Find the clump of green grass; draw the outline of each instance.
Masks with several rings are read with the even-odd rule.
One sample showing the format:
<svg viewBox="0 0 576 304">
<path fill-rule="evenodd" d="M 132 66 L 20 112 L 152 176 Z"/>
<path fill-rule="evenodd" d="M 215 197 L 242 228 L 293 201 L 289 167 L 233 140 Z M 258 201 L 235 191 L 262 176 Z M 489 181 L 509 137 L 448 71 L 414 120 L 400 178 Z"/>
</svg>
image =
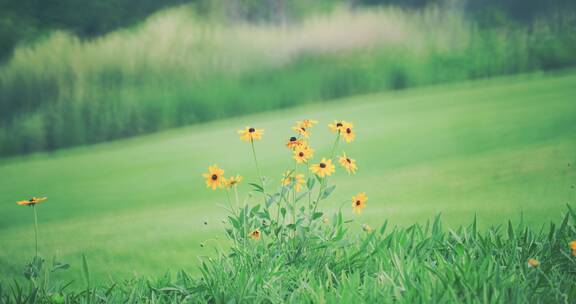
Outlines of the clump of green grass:
<svg viewBox="0 0 576 304">
<path fill-rule="evenodd" d="M 73 288 L 64 283 L 53 280 L 32 292 L 20 285 L 0 286 L 0 303 L 29 303 L 33 296 L 37 303 L 86 303 L 90 298 L 92 303 L 143 302 L 172 303 L 300 303 L 304 302 L 325 303 L 355 302 L 360 303 L 390 302 L 401 303 L 430 302 L 531 303 L 572 302 L 576 294 L 573 283 L 576 278 L 576 260 L 568 245 L 571 240 L 576 239 L 576 213 L 570 207 L 560 224 L 552 223 L 546 228 L 534 230 L 521 223 L 514 227 L 511 223 L 478 232 L 475 219 L 470 225 L 452 230 L 443 230 L 439 215 L 430 223 L 402 228 L 395 227 L 390 229 L 385 224 L 378 230 L 356 236 L 350 231 L 351 225 L 338 217 L 323 231 L 317 230 L 285 243 L 272 243 L 268 246 L 254 246 L 245 252 L 231 249 L 220 252 L 217 257 L 203 260 L 201 277 L 194 277 L 182 271 L 173 276 L 169 274 L 155 279 L 140 278 L 83 289 Z M 536 268 L 527 264 L 531 257 L 540 262 Z M 257 213 L 258 209 L 246 209 L 247 213 Z"/>
</svg>

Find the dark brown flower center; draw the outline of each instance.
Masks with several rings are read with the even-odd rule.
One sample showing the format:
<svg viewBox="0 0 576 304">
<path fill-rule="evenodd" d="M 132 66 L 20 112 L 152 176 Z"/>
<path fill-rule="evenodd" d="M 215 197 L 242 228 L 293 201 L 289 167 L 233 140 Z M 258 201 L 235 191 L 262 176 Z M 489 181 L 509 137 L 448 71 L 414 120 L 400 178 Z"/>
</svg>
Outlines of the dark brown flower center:
<svg viewBox="0 0 576 304">
<path fill-rule="evenodd" d="M 301 130 L 305 132 L 307 130 L 303 127 L 301 127 Z"/>
<path fill-rule="evenodd" d="M 359 200 L 358 200 L 355 202 L 356 206 L 360 206 L 361 205 L 361 201 Z"/>
<path fill-rule="evenodd" d="M 339 122 L 339 123 L 336 124 L 336 127 L 342 127 L 343 125 L 343 124 Z"/>
<path fill-rule="evenodd" d="M 297 138 L 295 137 L 291 137 L 290 140 L 290 142 L 293 142 L 297 140 Z"/>
<path fill-rule="evenodd" d="M 304 152 L 299 152 L 299 154 L 297 154 L 301 157 L 304 157 Z"/>
<path fill-rule="evenodd" d="M 218 175 L 214 174 L 211 176 L 211 179 L 215 181 L 216 180 L 218 179 Z"/>
<path fill-rule="evenodd" d="M 346 131 L 346 133 L 350 134 L 352 131 L 350 128 L 347 128 Z"/>
<path fill-rule="evenodd" d="M 320 163 L 319 166 L 321 168 L 326 168 L 326 164 L 324 163 Z"/>
<path fill-rule="evenodd" d="M 255 129 L 253 128 L 249 128 L 248 132 L 249 131 L 251 133 L 255 132 Z"/>
<path fill-rule="evenodd" d="M 348 158 L 346 158 L 346 161 L 349 163 L 351 163 L 351 160 Z"/>
</svg>

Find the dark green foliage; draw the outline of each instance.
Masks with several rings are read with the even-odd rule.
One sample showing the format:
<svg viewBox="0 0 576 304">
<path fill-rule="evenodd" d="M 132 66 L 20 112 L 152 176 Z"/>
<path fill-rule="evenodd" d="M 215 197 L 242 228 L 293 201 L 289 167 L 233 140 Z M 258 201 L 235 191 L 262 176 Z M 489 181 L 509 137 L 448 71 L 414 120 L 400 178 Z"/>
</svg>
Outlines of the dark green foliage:
<svg viewBox="0 0 576 304">
<path fill-rule="evenodd" d="M 331 1 L 279 0 L 265 1 L 245 0 L 241 1 L 199 0 L 165 0 L 161 1 L 147 0 L 106 0 L 92 1 L 56 0 L 46 1 L 26 0 L 22 1 L 0 0 L 0 61 L 7 59 L 16 45 L 36 38 L 47 33 L 48 30 L 66 30 L 85 38 L 94 37 L 119 28 L 133 25 L 160 9 L 184 3 L 193 3 L 201 15 L 222 22 L 245 20 L 252 22 L 286 23 L 298 20 L 303 16 L 310 13 L 327 11 L 338 5 L 367 6 L 381 5 L 415 9 L 433 5 L 445 6 L 453 3 L 445 0 L 345 0 Z M 529 23 L 544 16 L 552 16 L 557 13 L 568 10 L 576 11 L 575 1 L 567 0 L 486 0 L 478 1 L 468 0 L 456 5 L 464 6 L 468 14 L 484 25 L 501 25 L 506 19 Z"/>
<path fill-rule="evenodd" d="M 45 1 L 31 0 L 18 1 L 6 0 L 0 0 L 0 61 L 8 57 L 12 51 L 13 47 L 19 42 L 30 40 L 47 33 L 48 30 L 66 30 L 74 33 L 81 37 L 92 37 L 103 34 L 121 27 L 129 26 L 141 21 L 156 10 L 181 3 L 190 2 L 190 0 L 165 0 L 161 1 L 151 0 L 106 0 L 90 1 L 56 0 Z"/>
</svg>

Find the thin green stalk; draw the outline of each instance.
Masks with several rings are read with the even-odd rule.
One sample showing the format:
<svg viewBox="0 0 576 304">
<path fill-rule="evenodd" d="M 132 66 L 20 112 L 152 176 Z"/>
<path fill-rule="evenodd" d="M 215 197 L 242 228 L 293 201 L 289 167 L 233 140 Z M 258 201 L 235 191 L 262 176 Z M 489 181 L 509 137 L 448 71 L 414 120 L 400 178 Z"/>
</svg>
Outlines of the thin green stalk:
<svg viewBox="0 0 576 304">
<path fill-rule="evenodd" d="M 263 178 L 261 174 L 260 168 L 258 162 L 256 153 L 254 141 L 251 138 L 251 146 L 254 160 L 257 171 L 258 176 L 260 180 L 262 188 L 263 188 L 265 194 L 265 187 Z"/>
<path fill-rule="evenodd" d="M 234 189 L 236 201 L 235 206 L 236 208 L 233 207 L 232 204 L 229 193 L 230 189 L 226 188 L 226 193 L 227 199 L 231 209 L 234 216 L 239 216 L 238 201 L 237 185 L 234 185 Z M 236 250 L 240 251 L 238 238 L 237 235 L 237 231 L 233 233 L 234 242 L 234 246 Z M 244 259 L 241 255 L 241 261 L 244 265 Z M 243 248 L 242 251 L 244 250 Z"/>
<path fill-rule="evenodd" d="M 280 204 L 281 200 L 285 200 L 286 201 L 284 197 L 285 188 L 286 188 L 283 184 L 282 187 L 280 194 L 280 199 L 278 200 L 278 204 L 276 220 L 277 225 L 279 223 L 280 209 Z"/>
<path fill-rule="evenodd" d="M 306 162 L 306 181 L 308 184 L 308 180 L 310 179 L 310 168 L 308 164 Z M 313 189 L 308 189 L 308 210 L 312 209 L 311 208 L 311 190 Z M 308 186 L 308 185 L 309 184 L 305 185 Z"/>
<path fill-rule="evenodd" d="M 295 226 L 296 222 L 296 191 L 294 187 L 292 189 L 292 194 L 293 198 L 292 203 L 292 215 L 293 223 Z"/>
<path fill-rule="evenodd" d="M 226 187 L 226 195 L 228 203 L 233 214 L 235 214 L 235 211 L 233 206 L 232 203 L 231 198 L 230 200 L 229 188 Z"/>
<path fill-rule="evenodd" d="M 236 199 L 235 204 L 236 209 L 239 213 L 239 197 L 237 189 L 237 185 L 234 185 L 235 201 Z"/>
<path fill-rule="evenodd" d="M 309 216 L 310 216 L 310 225 L 312 222 L 312 218 L 314 214 L 315 213 L 321 197 L 323 191 L 326 185 L 327 177 L 326 175 L 322 180 L 321 183 L 318 194 L 318 196 L 314 203 L 314 207 L 312 211 Z M 335 141 L 332 148 L 330 159 L 332 160 L 336 151 L 339 141 L 340 135 L 340 131 L 338 131 Z"/>
<path fill-rule="evenodd" d="M 34 203 L 32 206 L 33 207 L 34 215 L 34 220 L 35 242 L 35 257 L 38 257 L 38 221 L 36 208 Z"/>
<path fill-rule="evenodd" d="M 293 200 L 292 207 L 292 212 L 293 224 L 295 224 L 296 220 L 296 193 L 295 189 L 296 183 L 296 179 L 297 171 L 296 173 L 297 167 L 297 162 L 294 162 L 294 167 L 291 174 Z"/>
<path fill-rule="evenodd" d="M 331 153 L 330 159 L 333 159 L 338 145 L 339 144 L 340 132 L 341 131 L 338 131 L 337 136 L 332 148 Z"/>
</svg>

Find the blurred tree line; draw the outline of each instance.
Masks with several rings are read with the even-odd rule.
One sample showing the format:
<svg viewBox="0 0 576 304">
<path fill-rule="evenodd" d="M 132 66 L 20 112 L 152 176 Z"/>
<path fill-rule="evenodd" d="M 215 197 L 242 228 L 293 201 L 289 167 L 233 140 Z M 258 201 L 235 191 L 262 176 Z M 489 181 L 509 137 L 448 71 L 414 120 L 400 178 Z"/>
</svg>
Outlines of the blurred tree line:
<svg viewBox="0 0 576 304">
<path fill-rule="evenodd" d="M 306 14 L 328 10 L 337 5 L 348 5 L 353 7 L 372 6 L 396 6 L 407 9 L 414 9 L 432 5 L 445 5 L 461 7 L 482 26 L 499 26 L 508 22 L 530 23 L 537 18 L 567 10 L 576 11 L 576 0 L 570 0 L 313 0 L 145 0 L 100 0 L 88 1 L 66 0 L 0 0 L 0 61 L 6 60 L 19 42 L 26 42 L 40 37 L 48 31 L 57 29 L 69 31 L 83 38 L 88 38 L 104 34 L 118 28 L 133 25 L 156 11 L 167 7 L 185 3 L 193 3 L 201 16 L 217 19 L 223 22 L 230 21 L 245 20 L 253 22 L 264 22 L 285 23 L 300 19 Z"/>
<path fill-rule="evenodd" d="M 129 26 L 139 21 L 158 10 L 166 7 L 189 2 L 190 0 L 100 0 L 87 1 L 69 0 L 0 0 L 0 60 L 8 57 L 17 43 L 24 42 L 37 38 L 48 31 L 59 29 L 72 32 L 80 37 L 92 37 L 103 34 L 121 27 Z"/>
<path fill-rule="evenodd" d="M 105 0 L 86 2 L 67 0 L 0 0 L 0 157 L 106 141 L 222 118 L 354 95 L 440 83 L 570 67 L 576 66 L 576 0 L 237 0 Z M 297 25 L 308 16 L 325 12 L 329 16 L 339 6 L 346 6 L 346 14 L 357 15 L 376 12 L 354 8 L 395 6 L 380 10 L 411 25 L 404 44 L 343 52 L 327 53 L 313 51 L 324 37 L 324 32 L 317 33 L 297 55 L 281 65 L 250 62 L 250 69 L 234 69 L 232 74 L 223 62 L 245 62 L 249 56 L 245 51 L 228 51 L 254 40 L 216 42 L 207 35 L 187 35 L 198 25 L 220 25 L 223 30 L 233 28 L 235 22 L 251 22 L 251 26 L 276 35 L 277 25 Z M 181 4 L 186 5 L 166 12 L 162 24 L 156 19 L 85 44 L 83 40 L 138 23 L 157 10 Z M 45 42 L 20 50 L 7 62 L 16 45 L 45 37 Z M 275 49 L 262 46 L 264 51 L 254 56 L 283 51 L 286 45 L 277 42 Z M 370 23 L 370 28 L 350 29 L 353 34 L 362 35 L 377 27 Z M 350 19 L 343 18 L 339 30 L 348 31 Z M 63 30 L 73 34 L 49 33 L 54 30 Z"/>
</svg>

